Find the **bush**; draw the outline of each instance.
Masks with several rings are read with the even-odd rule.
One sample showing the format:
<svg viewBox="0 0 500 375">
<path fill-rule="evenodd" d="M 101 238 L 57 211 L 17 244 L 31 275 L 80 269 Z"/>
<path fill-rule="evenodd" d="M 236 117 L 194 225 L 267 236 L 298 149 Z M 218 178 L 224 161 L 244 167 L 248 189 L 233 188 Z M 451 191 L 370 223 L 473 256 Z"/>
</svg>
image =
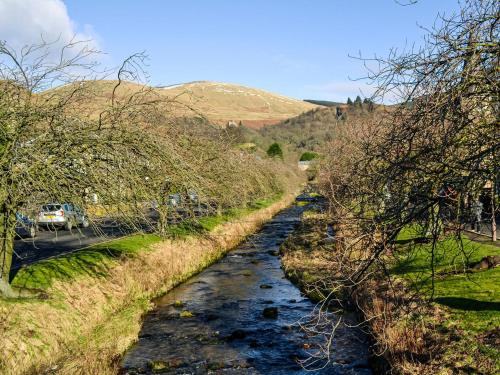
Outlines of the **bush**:
<svg viewBox="0 0 500 375">
<path fill-rule="evenodd" d="M 317 158 L 318 156 L 319 155 L 315 152 L 307 151 L 302 154 L 300 158 L 300 161 L 310 161 Z"/>
</svg>

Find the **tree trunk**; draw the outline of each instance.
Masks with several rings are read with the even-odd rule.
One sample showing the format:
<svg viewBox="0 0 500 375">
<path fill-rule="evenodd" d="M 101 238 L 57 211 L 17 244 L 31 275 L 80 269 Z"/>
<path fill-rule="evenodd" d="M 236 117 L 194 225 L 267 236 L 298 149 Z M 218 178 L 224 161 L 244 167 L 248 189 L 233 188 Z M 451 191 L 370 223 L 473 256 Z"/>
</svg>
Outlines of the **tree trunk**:
<svg viewBox="0 0 500 375">
<path fill-rule="evenodd" d="M 167 232 L 168 222 L 168 212 L 169 210 L 167 206 L 162 201 L 162 203 L 158 208 L 157 210 L 159 215 L 157 224 L 158 228 L 158 231 L 161 236 L 166 236 Z"/>
<path fill-rule="evenodd" d="M 497 239 L 496 229 L 496 201 L 495 197 L 496 189 L 496 179 L 492 180 L 491 189 L 491 224 L 492 240 L 494 243 Z"/>
<path fill-rule="evenodd" d="M 14 247 L 14 243 L 16 222 L 16 215 L 14 210 L 4 209 L 2 213 L 0 213 L 0 295 L 11 296 L 12 292 L 9 283 L 10 272 Z"/>
</svg>

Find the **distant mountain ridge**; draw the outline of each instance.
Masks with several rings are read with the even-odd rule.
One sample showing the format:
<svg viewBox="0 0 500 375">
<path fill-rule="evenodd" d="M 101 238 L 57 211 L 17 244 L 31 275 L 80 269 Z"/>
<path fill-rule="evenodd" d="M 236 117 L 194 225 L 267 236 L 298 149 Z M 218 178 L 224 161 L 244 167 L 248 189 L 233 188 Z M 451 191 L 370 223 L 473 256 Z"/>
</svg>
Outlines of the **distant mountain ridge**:
<svg viewBox="0 0 500 375">
<path fill-rule="evenodd" d="M 308 102 L 309 103 L 323 106 L 327 107 L 340 106 L 344 104 L 344 103 L 337 102 L 324 100 L 305 99 L 304 99 L 304 102 Z"/>
<path fill-rule="evenodd" d="M 182 103 L 186 104 L 195 109 L 212 121 L 223 126 L 229 122 L 243 123 L 250 128 L 260 128 L 264 126 L 276 124 L 288 118 L 294 117 L 317 107 L 317 105 L 259 89 L 236 84 L 208 81 L 195 81 L 186 83 L 157 87 L 167 97 L 176 97 Z"/>
<path fill-rule="evenodd" d="M 290 118 L 294 117 L 318 107 L 317 105 L 259 89 L 236 84 L 207 81 L 194 81 L 194 82 L 175 84 L 166 86 L 146 87 L 155 96 L 166 101 L 165 110 L 175 116 L 184 117 L 204 117 L 214 124 L 224 126 L 231 122 L 237 124 L 241 122 L 250 128 L 257 129 L 269 125 L 273 125 Z M 84 81 L 88 89 L 96 93 L 90 101 L 85 102 L 78 110 L 86 111 L 91 115 L 99 114 L 99 109 L 106 105 L 117 82 L 113 80 Z M 117 92 L 117 96 L 126 96 L 144 89 L 144 86 L 128 81 L 122 81 Z M 74 83 L 44 91 L 41 95 L 50 95 L 58 91 L 71 90 Z"/>
</svg>

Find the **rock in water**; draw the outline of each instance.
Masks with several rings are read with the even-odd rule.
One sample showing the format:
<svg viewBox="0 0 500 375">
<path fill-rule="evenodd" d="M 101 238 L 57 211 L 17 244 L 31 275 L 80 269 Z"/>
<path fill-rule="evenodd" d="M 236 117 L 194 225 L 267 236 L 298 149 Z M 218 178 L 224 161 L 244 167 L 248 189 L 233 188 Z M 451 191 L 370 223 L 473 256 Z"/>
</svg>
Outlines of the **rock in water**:
<svg viewBox="0 0 500 375">
<path fill-rule="evenodd" d="M 240 340 L 245 338 L 246 337 L 246 333 L 244 330 L 238 329 L 231 333 L 230 338 L 232 340 Z"/>
<path fill-rule="evenodd" d="M 276 319 L 278 316 L 278 308 L 276 307 L 265 307 L 263 311 L 263 316 L 266 318 L 272 319 Z"/>
</svg>

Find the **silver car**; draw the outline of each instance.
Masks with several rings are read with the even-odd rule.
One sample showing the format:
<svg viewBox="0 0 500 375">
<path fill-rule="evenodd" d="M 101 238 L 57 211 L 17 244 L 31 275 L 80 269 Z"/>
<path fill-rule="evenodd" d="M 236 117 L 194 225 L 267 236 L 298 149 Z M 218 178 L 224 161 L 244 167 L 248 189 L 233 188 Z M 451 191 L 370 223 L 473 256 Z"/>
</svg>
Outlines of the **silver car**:
<svg viewBox="0 0 500 375">
<path fill-rule="evenodd" d="M 76 206 L 70 203 L 65 203 L 61 204 L 57 203 L 50 203 L 42 206 L 38 216 L 37 222 L 38 226 L 55 227 L 63 227 L 67 230 L 71 230 L 75 226 L 81 226 L 85 228 L 89 226 L 89 221 L 83 210 Z"/>
</svg>

